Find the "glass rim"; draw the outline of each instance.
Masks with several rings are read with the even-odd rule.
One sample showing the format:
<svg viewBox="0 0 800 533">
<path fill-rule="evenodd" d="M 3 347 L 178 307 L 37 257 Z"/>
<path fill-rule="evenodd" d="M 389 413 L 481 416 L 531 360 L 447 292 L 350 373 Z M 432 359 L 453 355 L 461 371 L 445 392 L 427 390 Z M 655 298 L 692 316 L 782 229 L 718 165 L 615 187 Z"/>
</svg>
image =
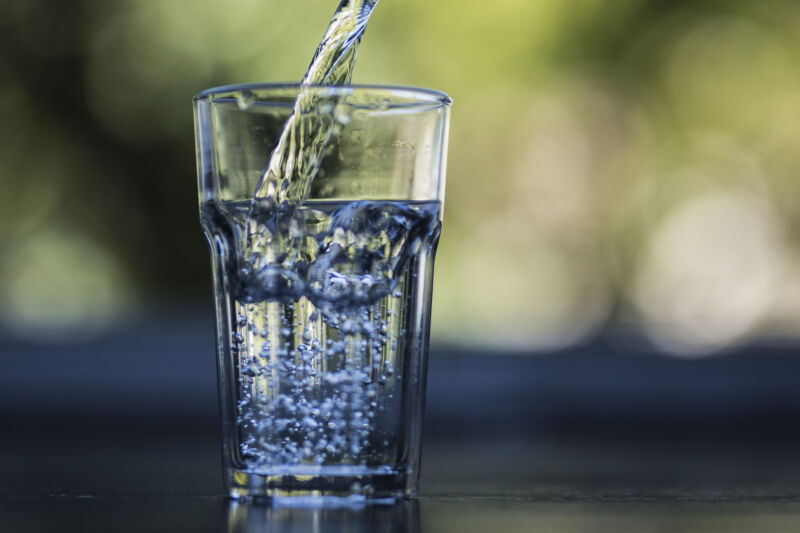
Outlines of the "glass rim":
<svg viewBox="0 0 800 533">
<path fill-rule="evenodd" d="M 304 86 L 309 89 L 345 94 L 359 93 L 384 92 L 411 100 L 422 105 L 435 105 L 446 108 L 451 106 L 453 101 L 449 95 L 441 91 L 427 88 L 408 86 L 372 84 L 353 84 L 349 85 L 324 85 Z M 249 83 L 233 84 L 214 87 L 204 90 L 193 97 L 194 102 L 213 100 L 216 96 L 228 95 L 232 96 L 247 90 L 252 91 L 259 91 L 300 90 L 303 86 L 299 83 L 284 82 L 272 83 Z M 398 104 L 407 107 L 408 103 Z M 389 107 L 394 107 L 390 102 Z"/>
</svg>

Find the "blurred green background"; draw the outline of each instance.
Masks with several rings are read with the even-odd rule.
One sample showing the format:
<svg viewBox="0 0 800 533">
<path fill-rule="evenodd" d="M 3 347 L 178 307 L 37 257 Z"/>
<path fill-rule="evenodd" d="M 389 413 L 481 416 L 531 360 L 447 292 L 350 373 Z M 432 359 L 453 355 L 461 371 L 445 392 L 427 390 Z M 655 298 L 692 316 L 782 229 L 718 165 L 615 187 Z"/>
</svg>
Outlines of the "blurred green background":
<svg viewBox="0 0 800 533">
<path fill-rule="evenodd" d="M 471 1 L 383 0 L 375 11 L 360 52 L 353 82 L 415 85 L 441 89 L 454 96 L 444 230 L 436 267 L 433 340 L 525 351 L 551 350 L 590 340 L 601 331 L 620 331 L 682 357 L 703 356 L 752 339 L 795 343 L 800 337 L 800 8 L 797 1 L 521 0 Z M 13 1 L 0 3 L 0 331 L 41 340 L 86 337 L 127 318 L 159 309 L 212 311 L 209 261 L 198 222 L 191 96 L 208 87 L 239 82 L 299 80 L 336 5 L 336 0 L 161 0 Z"/>
</svg>

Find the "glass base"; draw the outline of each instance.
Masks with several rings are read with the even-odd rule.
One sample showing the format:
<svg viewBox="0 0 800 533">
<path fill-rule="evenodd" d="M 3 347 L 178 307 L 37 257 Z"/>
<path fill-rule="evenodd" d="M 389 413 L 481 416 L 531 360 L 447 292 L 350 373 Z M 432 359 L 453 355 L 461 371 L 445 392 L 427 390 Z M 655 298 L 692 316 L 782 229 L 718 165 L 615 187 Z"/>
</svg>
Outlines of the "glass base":
<svg viewBox="0 0 800 533">
<path fill-rule="evenodd" d="M 260 502 L 287 505 L 350 505 L 381 503 L 392 504 L 402 499 L 416 496 L 416 487 L 408 487 L 408 475 L 403 472 L 394 472 L 387 469 L 376 469 L 351 467 L 317 467 L 313 473 L 303 470 L 274 472 L 233 469 L 230 473 L 229 494 L 231 498 L 246 502 Z"/>
</svg>

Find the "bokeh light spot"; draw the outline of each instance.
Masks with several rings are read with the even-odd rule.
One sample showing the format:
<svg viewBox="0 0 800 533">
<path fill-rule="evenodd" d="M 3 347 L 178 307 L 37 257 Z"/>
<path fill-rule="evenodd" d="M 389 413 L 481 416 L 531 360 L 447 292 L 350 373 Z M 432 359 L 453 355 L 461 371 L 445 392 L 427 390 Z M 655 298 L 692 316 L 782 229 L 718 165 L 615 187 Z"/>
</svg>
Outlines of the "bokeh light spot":
<svg viewBox="0 0 800 533">
<path fill-rule="evenodd" d="M 62 229 L 53 229 L 28 235 L 27 239 L 10 254 L 0 259 L 0 300 L 3 304 L 0 313 L 0 324 L 20 335 L 45 340 L 65 338 L 95 334 L 121 318 L 133 308 L 134 302 L 130 281 L 116 259 L 83 235 Z"/>
<path fill-rule="evenodd" d="M 783 269 L 783 253 L 779 227 L 771 208 L 762 198 L 748 193 L 725 191 L 697 195 L 675 208 L 656 229 L 635 280 L 634 302 L 644 319 L 645 332 L 657 346 L 668 351 L 689 356 L 710 352 L 746 338 L 767 311 Z"/>
</svg>

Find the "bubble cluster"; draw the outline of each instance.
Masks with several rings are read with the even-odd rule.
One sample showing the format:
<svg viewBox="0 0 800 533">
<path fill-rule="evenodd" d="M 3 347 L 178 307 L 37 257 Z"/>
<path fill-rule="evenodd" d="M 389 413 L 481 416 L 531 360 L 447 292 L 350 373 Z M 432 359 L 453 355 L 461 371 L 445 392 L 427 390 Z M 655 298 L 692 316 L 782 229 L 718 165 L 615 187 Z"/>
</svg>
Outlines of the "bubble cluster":
<svg viewBox="0 0 800 533">
<path fill-rule="evenodd" d="M 305 297 L 291 303 L 236 304 L 237 326 L 231 340 L 238 356 L 239 379 L 238 424 L 241 434 L 240 452 L 245 461 L 257 465 L 294 464 L 354 464 L 366 459 L 379 460 L 385 453 L 385 446 L 376 446 L 375 431 L 383 429 L 379 443 L 391 437 L 392 430 L 375 423 L 378 417 L 398 415 L 395 403 L 397 377 L 395 370 L 398 358 L 396 346 L 385 333 L 389 328 L 389 319 L 385 312 L 386 302 L 357 310 L 319 312 Z"/>
<path fill-rule="evenodd" d="M 402 452 L 402 419 L 406 363 L 415 343 L 404 338 L 419 312 L 409 295 L 417 282 L 414 269 L 438 241 L 438 203 L 365 202 L 321 203 L 283 212 L 263 202 L 255 219 L 247 214 L 247 206 L 227 205 L 212 214 L 229 252 L 224 267 L 231 294 L 228 342 L 235 364 L 238 452 L 248 467 L 265 472 L 275 465 L 353 465 L 393 463 Z"/>
</svg>

